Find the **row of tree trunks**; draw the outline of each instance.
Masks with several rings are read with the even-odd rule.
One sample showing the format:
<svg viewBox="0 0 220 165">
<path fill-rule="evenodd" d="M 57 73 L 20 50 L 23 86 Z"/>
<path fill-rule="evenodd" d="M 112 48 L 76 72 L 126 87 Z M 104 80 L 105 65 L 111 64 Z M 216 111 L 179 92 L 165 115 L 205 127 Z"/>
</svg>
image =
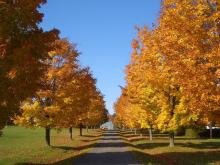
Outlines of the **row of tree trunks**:
<svg viewBox="0 0 220 165">
<path fill-rule="evenodd" d="M 169 145 L 170 147 L 174 147 L 174 141 L 175 137 L 174 132 L 170 132 L 169 135 Z M 152 128 L 147 129 L 149 130 L 149 140 L 152 141 L 153 140 L 152 129 Z M 209 126 L 210 133 L 210 137 L 208 138 L 212 139 L 213 138 L 212 125 L 211 123 Z M 136 133 L 137 129 L 134 129 L 134 134 L 136 135 L 137 133 L 137 131 Z M 140 134 L 141 138 L 143 135 L 141 132 Z M 130 129 L 131 133 L 133 130 L 131 129 Z"/>
<path fill-rule="evenodd" d="M 50 136 L 51 132 L 51 128 L 49 127 L 45 127 L 45 140 L 47 145 L 50 146 L 51 145 Z M 73 137 L 73 133 L 72 135 L 73 131 L 73 129 L 71 126 L 69 129 L 69 136 L 72 141 Z M 80 136 L 84 135 L 83 134 L 82 132 L 83 130 L 83 126 L 81 123 L 79 128 L 80 130 Z M 89 132 L 88 127 L 89 126 L 86 126 L 87 132 Z M 94 129 L 96 129 L 95 125 L 93 128 Z"/>
<path fill-rule="evenodd" d="M 149 133 L 149 140 L 152 141 L 153 137 L 152 132 L 152 128 L 150 128 L 148 129 Z M 133 132 L 134 130 L 134 134 L 137 135 L 137 129 L 136 128 L 134 129 L 130 129 L 130 132 Z M 140 131 L 140 136 L 143 137 L 142 131 L 141 133 Z"/>
</svg>

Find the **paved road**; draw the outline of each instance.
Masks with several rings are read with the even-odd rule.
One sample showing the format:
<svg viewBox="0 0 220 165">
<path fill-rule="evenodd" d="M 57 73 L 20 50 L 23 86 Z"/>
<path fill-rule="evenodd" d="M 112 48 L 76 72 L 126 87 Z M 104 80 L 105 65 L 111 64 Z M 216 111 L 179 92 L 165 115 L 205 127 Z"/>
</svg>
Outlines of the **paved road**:
<svg viewBox="0 0 220 165">
<path fill-rule="evenodd" d="M 93 149 L 89 152 L 81 157 L 78 158 L 74 160 L 73 165 L 139 165 L 141 164 L 137 161 L 127 145 L 120 137 L 119 132 L 115 131 L 106 131 L 103 135 L 101 139 Z"/>
</svg>

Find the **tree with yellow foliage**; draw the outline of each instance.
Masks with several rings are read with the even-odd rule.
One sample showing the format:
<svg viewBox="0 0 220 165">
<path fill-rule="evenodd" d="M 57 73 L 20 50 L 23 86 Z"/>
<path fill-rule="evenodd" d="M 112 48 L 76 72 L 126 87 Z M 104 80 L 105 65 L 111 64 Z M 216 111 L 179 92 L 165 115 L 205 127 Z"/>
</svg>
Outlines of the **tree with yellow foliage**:
<svg viewBox="0 0 220 165">
<path fill-rule="evenodd" d="M 182 120 L 182 124 L 190 126 L 195 125 L 207 125 L 215 121 L 220 116 L 214 114 L 219 114 L 220 109 L 219 98 L 220 98 L 219 87 L 219 76 L 220 60 L 219 56 L 220 44 L 220 38 L 218 34 L 220 33 L 219 25 L 220 23 L 219 2 L 215 0 L 184 1 L 164 0 L 162 5 L 162 9 L 157 30 L 157 42 L 159 46 L 161 54 L 163 54 L 165 58 L 165 65 L 172 67 L 171 70 L 172 78 L 179 87 L 181 95 L 180 104 L 177 108 L 181 109 L 180 113 Z"/>
<path fill-rule="evenodd" d="M 129 128 L 132 130 L 134 130 L 135 135 L 138 128 L 142 128 L 146 125 L 145 120 L 143 120 L 145 114 L 141 107 L 136 104 L 134 104 L 130 103 L 127 95 L 126 94 L 126 88 L 122 88 L 122 92 L 123 94 L 119 97 L 117 101 L 114 105 L 114 110 L 115 108 L 116 115 L 114 119 L 115 125 L 124 129 L 125 128 Z M 140 117 L 141 116 L 143 117 Z"/>
<path fill-rule="evenodd" d="M 126 67 L 126 76 L 127 88 L 126 93 L 128 97 L 129 102 L 134 105 L 135 105 L 136 109 L 132 113 L 137 115 L 137 120 L 141 121 L 141 128 L 148 128 L 149 130 L 149 137 L 151 141 L 152 139 L 152 130 L 154 126 L 154 123 L 156 119 L 158 110 L 157 103 L 157 98 L 154 90 L 149 81 L 150 72 L 149 71 L 150 68 L 144 59 L 146 57 L 142 55 L 138 48 L 140 48 L 138 40 L 134 40 L 132 44 L 133 50 L 133 51 L 130 64 Z"/>
<path fill-rule="evenodd" d="M 152 31 L 145 28 L 139 30 L 138 39 L 133 43 L 134 51 L 132 60 L 128 67 L 126 74 L 128 93 L 129 98 L 144 105 L 155 105 L 157 117 L 153 125 L 162 131 L 170 133 L 170 146 L 174 146 L 174 132 L 183 126 L 189 127 L 208 124 L 217 121 L 219 117 L 219 93 L 219 73 L 220 63 L 219 52 L 220 48 L 219 41 L 219 24 L 220 19 L 219 10 L 219 3 L 215 0 L 205 0 L 191 1 L 185 0 L 181 1 L 173 0 L 163 0 L 157 26 Z M 152 108 L 149 107 L 149 112 L 152 112 Z M 152 100 L 154 102 L 148 102 Z"/>
<path fill-rule="evenodd" d="M 64 78 L 64 72 L 66 76 L 69 72 L 77 68 L 76 59 L 78 54 L 74 47 L 66 40 L 58 40 L 53 43 L 54 50 L 50 52 L 51 59 L 47 61 L 47 65 L 50 65 L 47 72 L 41 82 L 42 85 L 40 90 L 37 91 L 36 95 L 32 98 L 30 98 L 22 104 L 21 109 L 21 115 L 17 115 L 14 120 L 16 124 L 23 125 L 28 127 L 33 126 L 37 126 L 44 127 L 46 132 L 45 136 L 47 144 L 50 145 L 50 132 L 51 128 L 57 127 L 60 119 L 61 106 L 58 104 L 57 99 L 58 93 L 60 89 L 63 86 L 64 82 L 68 82 Z M 66 64 L 71 64 L 71 67 L 67 67 Z"/>
<path fill-rule="evenodd" d="M 15 123 L 28 127 L 32 126 L 37 126 L 44 127 L 46 131 L 45 137 L 48 145 L 50 145 L 50 132 L 51 128 L 69 128 L 70 133 L 70 137 L 72 140 L 72 127 L 80 126 L 80 135 L 82 136 L 82 125 L 88 125 L 95 121 L 95 124 L 100 125 L 106 118 L 106 112 L 103 97 L 100 92 L 97 91 L 96 84 L 96 80 L 92 76 L 88 68 L 81 68 L 78 63 L 77 56 L 78 58 L 78 53 L 74 45 L 70 44 L 66 39 L 54 41 L 53 47 L 54 45 L 54 50 L 50 52 L 51 60 L 46 61 L 50 67 L 44 78 L 42 81 L 42 88 L 36 93 L 35 97 L 31 98 L 22 104 L 21 109 L 21 115 L 17 115 L 15 118 Z"/>
</svg>

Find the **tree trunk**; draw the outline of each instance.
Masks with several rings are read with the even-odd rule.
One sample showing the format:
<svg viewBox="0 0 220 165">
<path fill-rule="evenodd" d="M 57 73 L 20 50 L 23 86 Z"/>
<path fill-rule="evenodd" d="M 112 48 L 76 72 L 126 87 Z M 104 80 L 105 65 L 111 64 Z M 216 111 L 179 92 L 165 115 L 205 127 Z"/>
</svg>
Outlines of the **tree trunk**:
<svg viewBox="0 0 220 165">
<path fill-rule="evenodd" d="M 137 129 L 135 127 L 134 132 L 135 136 L 137 133 Z"/>
<path fill-rule="evenodd" d="M 48 146 L 50 146 L 50 129 L 51 128 L 47 127 L 45 129 L 45 139 Z"/>
<path fill-rule="evenodd" d="M 149 128 L 149 140 L 152 141 L 152 128 Z"/>
<path fill-rule="evenodd" d="M 88 126 L 86 126 L 87 134 L 89 131 Z"/>
<path fill-rule="evenodd" d="M 209 124 L 210 135 L 210 139 L 214 138 L 213 137 L 212 128 L 212 123 Z"/>
<path fill-rule="evenodd" d="M 169 85 L 169 103 L 170 115 L 172 119 L 174 115 L 174 111 L 176 104 L 176 96 L 171 95 L 171 88 Z M 174 132 L 172 132 L 174 131 L 170 132 L 169 136 L 170 142 L 169 146 L 172 147 L 174 147 Z"/>
<path fill-rule="evenodd" d="M 80 136 L 82 136 L 82 131 L 83 127 L 82 129 L 83 125 L 81 123 L 80 125 Z"/>
<path fill-rule="evenodd" d="M 143 131 L 144 130 L 140 129 L 140 137 L 143 137 Z"/>
<path fill-rule="evenodd" d="M 172 132 L 169 134 L 169 138 L 170 142 L 169 147 L 174 147 L 174 132 Z"/>
<path fill-rule="evenodd" d="M 7 129 L 8 125 L 8 120 L 6 120 L 5 128 L 6 127 Z"/>
<path fill-rule="evenodd" d="M 70 137 L 71 141 L 73 139 L 72 136 L 72 127 L 69 128 Z"/>
</svg>

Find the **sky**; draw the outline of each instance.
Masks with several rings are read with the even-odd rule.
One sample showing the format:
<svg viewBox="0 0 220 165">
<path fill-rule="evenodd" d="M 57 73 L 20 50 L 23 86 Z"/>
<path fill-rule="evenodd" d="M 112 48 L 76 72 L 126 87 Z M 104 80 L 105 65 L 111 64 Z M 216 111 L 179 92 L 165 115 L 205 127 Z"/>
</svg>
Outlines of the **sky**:
<svg viewBox="0 0 220 165">
<path fill-rule="evenodd" d="M 81 65 L 90 67 L 94 76 L 97 80 L 97 86 L 105 97 L 106 107 L 111 114 L 115 113 L 113 107 L 114 103 L 121 94 L 121 90 L 119 86 L 125 86 L 124 74 L 125 66 L 130 62 L 131 46 L 132 39 L 136 38 L 137 32 L 134 26 L 138 26 L 142 27 L 146 25 L 150 27 L 155 23 L 158 16 L 159 16 L 160 2 L 162 0 L 61 0 L 48 0 L 46 4 L 42 6 L 40 10 L 44 15 L 44 19 L 40 26 L 45 30 L 49 30 L 53 28 L 56 28 L 60 30 L 60 37 L 69 39 L 72 43 L 77 44 L 77 49 L 81 54 L 79 58 Z"/>
</svg>

